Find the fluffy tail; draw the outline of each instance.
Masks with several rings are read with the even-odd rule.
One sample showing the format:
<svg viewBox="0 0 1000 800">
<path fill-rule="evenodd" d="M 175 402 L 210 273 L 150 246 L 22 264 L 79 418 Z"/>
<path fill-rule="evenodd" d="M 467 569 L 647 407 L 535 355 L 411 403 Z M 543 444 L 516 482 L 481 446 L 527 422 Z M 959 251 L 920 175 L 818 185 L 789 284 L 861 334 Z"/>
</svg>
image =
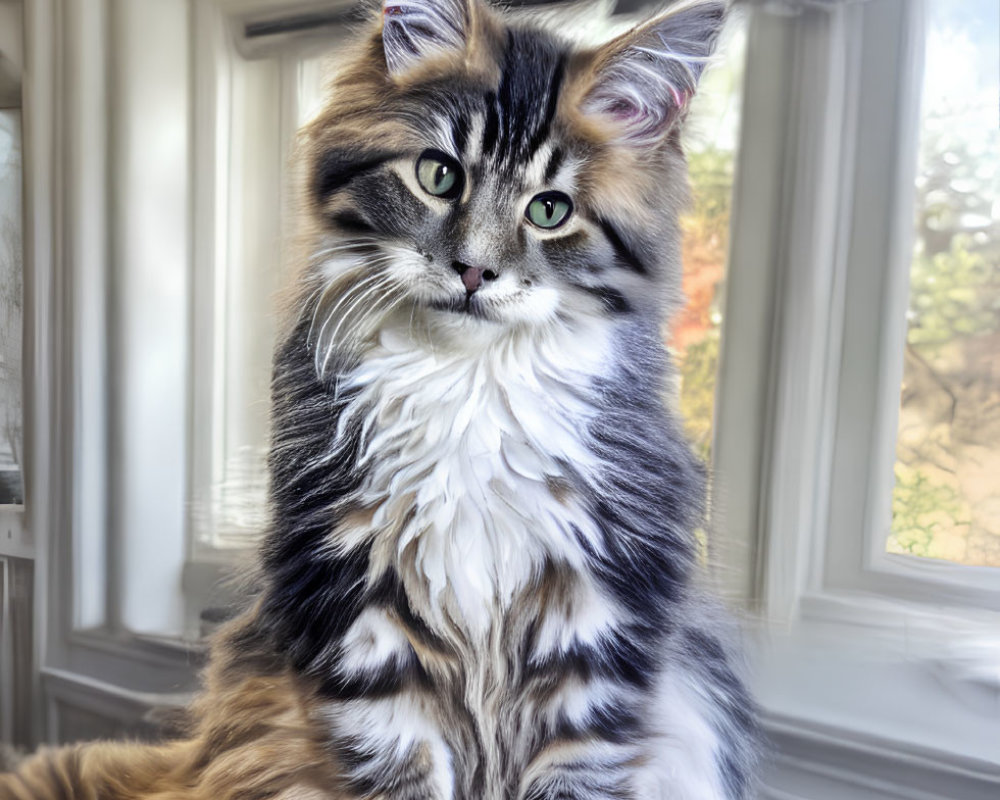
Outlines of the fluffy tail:
<svg viewBox="0 0 1000 800">
<path fill-rule="evenodd" d="M 136 800 L 155 797 L 159 800 L 178 799 L 187 795 L 164 792 L 164 780 L 177 763 L 183 745 L 154 746 L 116 743 L 95 743 L 54 749 L 43 749 L 20 765 L 16 773 L 0 775 L 0 800 Z"/>
</svg>

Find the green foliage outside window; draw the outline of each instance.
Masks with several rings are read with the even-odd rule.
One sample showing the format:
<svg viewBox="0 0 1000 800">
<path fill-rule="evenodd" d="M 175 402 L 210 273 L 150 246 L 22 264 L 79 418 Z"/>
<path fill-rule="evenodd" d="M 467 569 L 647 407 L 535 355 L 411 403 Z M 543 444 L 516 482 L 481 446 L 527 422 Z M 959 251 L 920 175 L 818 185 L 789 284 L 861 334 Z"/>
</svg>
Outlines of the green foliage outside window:
<svg viewBox="0 0 1000 800">
<path fill-rule="evenodd" d="M 1000 566 L 1000 130 L 982 122 L 976 97 L 935 104 L 925 115 L 917 193 L 915 251 L 911 271 L 910 297 L 891 530 L 887 544 L 888 552 L 946 559 L 972 565 Z"/>
<path fill-rule="evenodd" d="M 680 408 L 686 431 L 696 450 L 706 461 L 710 460 L 715 390 L 721 328 L 721 311 L 728 244 L 734 152 L 718 147 L 708 147 L 688 155 L 693 195 L 692 207 L 683 220 L 684 248 L 684 290 L 689 303 L 672 327 L 672 344 L 678 355 L 681 387 Z"/>
</svg>

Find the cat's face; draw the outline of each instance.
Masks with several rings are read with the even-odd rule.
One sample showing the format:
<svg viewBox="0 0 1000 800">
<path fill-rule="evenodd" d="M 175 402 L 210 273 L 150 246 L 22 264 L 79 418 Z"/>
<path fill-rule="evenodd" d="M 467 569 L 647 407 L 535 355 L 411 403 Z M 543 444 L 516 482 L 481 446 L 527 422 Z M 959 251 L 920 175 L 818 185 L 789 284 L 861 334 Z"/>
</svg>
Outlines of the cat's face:
<svg viewBox="0 0 1000 800">
<path fill-rule="evenodd" d="M 381 321 L 396 315 L 447 326 L 482 329 L 486 336 L 578 318 L 659 313 L 677 262 L 676 214 L 685 197 L 685 178 L 676 129 L 722 20 L 721 3 L 703 3 L 655 20 L 597 50 L 579 52 L 547 30 L 503 21 L 485 7 L 460 0 L 421 0 L 404 6 L 388 0 L 378 30 L 336 79 L 331 104 L 307 132 L 311 156 L 311 196 L 319 231 L 314 269 L 318 347 L 343 346 L 371 334 Z"/>
</svg>

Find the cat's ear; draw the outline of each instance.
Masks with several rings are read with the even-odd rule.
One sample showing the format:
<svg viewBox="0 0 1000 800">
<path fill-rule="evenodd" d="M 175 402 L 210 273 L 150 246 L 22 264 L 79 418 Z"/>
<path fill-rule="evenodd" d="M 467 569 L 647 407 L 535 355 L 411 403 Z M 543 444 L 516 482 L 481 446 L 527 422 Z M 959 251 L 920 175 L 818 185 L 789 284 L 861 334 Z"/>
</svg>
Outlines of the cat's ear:
<svg viewBox="0 0 1000 800">
<path fill-rule="evenodd" d="M 679 5 L 609 42 L 594 53 L 590 73 L 591 84 L 583 95 L 580 110 L 586 115 L 595 115 L 608 121 L 621 131 L 621 139 L 626 143 L 642 146 L 654 144 L 661 140 L 683 114 L 710 57 L 725 18 L 726 4 L 718 0 L 697 0 Z"/>
<path fill-rule="evenodd" d="M 450 52 L 460 52 L 466 47 L 472 20 L 471 0 L 382 0 L 383 26 L 382 35 L 385 57 L 389 73 L 394 77 L 409 71 L 426 59 Z"/>
</svg>

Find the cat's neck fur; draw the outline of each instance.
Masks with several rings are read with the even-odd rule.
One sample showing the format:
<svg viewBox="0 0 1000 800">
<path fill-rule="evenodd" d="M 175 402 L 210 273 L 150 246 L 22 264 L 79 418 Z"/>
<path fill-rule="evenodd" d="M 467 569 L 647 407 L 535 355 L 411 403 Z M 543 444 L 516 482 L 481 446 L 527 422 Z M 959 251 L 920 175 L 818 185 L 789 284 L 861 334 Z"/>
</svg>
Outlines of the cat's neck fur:
<svg viewBox="0 0 1000 800">
<path fill-rule="evenodd" d="M 359 492 L 359 503 L 373 512 L 363 523 L 339 528 L 337 547 L 349 549 L 371 542 L 370 581 L 388 569 L 398 573 L 409 597 L 436 627 L 459 626 L 471 636 L 481 637 L 530 583 L 537 582 L 548 563 L 564 564 L 583 574 L 584 547 L 600 548 L 598 530 L 583 524 L 582 500 L 568 486 L 594 480 L 598 466 L 585 440 L 590 423 L 599 412 L 592 386 L 596 376 L 608 373 L 612 347 L 609 326 L 599 320 L 553 325 L 541 332 L 508 332 L 460 319 L 443 321 L 423 336 L 404 320 L 386 326 L 357 366 L 340 379 L 351 398 L 342 415 L 341 434 L 358 425 L 363 434 L 358 463 L 366 476 Z"/>
</svg>

